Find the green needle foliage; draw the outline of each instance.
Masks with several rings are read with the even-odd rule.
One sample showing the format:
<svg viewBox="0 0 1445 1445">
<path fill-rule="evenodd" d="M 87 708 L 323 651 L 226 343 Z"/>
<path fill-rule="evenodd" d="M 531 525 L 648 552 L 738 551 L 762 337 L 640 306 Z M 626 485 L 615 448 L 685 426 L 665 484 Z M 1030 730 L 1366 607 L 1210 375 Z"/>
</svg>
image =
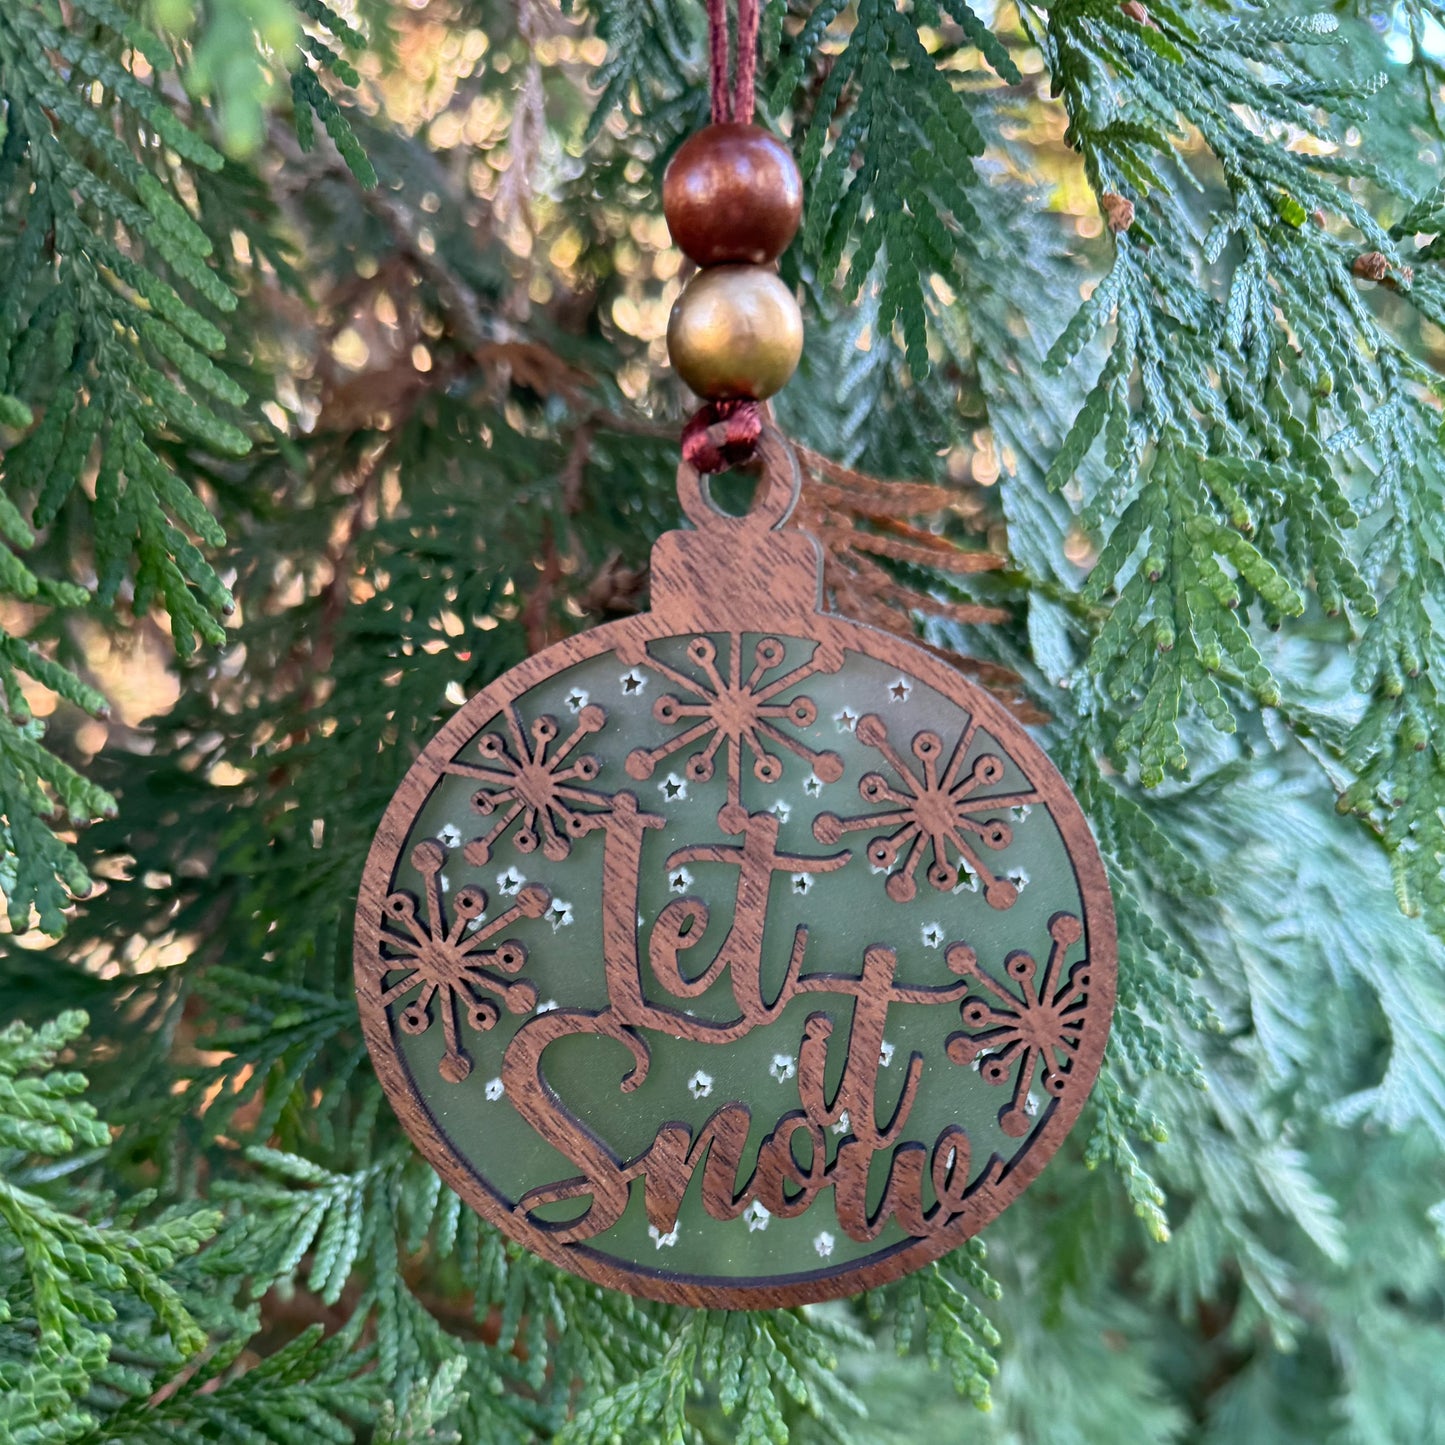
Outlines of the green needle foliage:
<svg viewBox="0 0 1445 1445">
<path fill-rule="evenodd" d="M 707 113 L 704 11 L 691 0 L 410 0 L 11 0 L 0 9 L 0 879 L 11 926 L 0 954 L 0 1439 L 21 1442 L 742 1442 L 1445 1443 L 1437 1387 L 1445 1348 L 1445 530 L 1445 243 L 1445 5 L 1199 0 L 768 1 L 763 7 L 761 108 L 801 161 L 808 210 L 783 272 L 802 298 L 810 336 L 802 370 L 775 405 L 787 430 L 850 468 L 953 487 L 956 507 L 918 522 L 957 544 L 1007 550 L 1009 570 L 964 581 L 899 561 L 868 597 L 987 604 L 1010 619 L 989 629 L 915 618 L 930 643 L 971 655 L 1028 714 L 1076 791 L 1106 858 L 1120 930 L 1119 1004 L 1104 1070 L 1075 1138 L 988 1236 L 909 1280 L 846 1303 L 777 1314 L 692 1313 L 647 1305 L 559 1274 L 485 1227 L 413 1152 L 373 1078 L 354 1011 L 349 932 L 361 865 L 384 806 L 418 748 L 462 700 L 545 643 L 645 604 L 649 543 L 675 520 L 676 435 L 692 404 L 667 370 L 661 332 L 681 275 L 658 211 L 666 158 Z"/>
<path fill-rule="evenodd" d="M 174 442 L 214 457 L 243 456 L 252 448 L 249 392 L 224 364 L 221 320 L 237 308 L 237 294 L 214 257 L 224 218 L 199 204 L 209 179 L 226 167 L 221 154 L 173 104 L 165 88 L 176 83 L 173 52 L 135 16 L 104 0 L 86 0 L 70 13 L 52 5 L 11 6 L 0 20 L 0 59 L 5 109 L 0 150 L 0 268 L 0 423 L 9 439 L 0 469 L 0 593 L 42 614 L 163 610 L 178 654 L 223 643 L 231 597 L 209 557 L 226 544 L 226 530 L 166 454 Z M 83 710 L 103 716 L 106 699 L 74 672 L 7 631 L 0 638 L 0 682 L 7 704 L 0 731 L 4 831 L 0 841 L 0 870 L 12 925 L 23 930 L 35 909 L 45 930 L 59 932 L 67 893 L 86 890 L 84 866 L 50 824 L 82 823 L 114 812 L 113 799 L 44 747 L 21 683 L 26 677 Z M 89 555 L 84 580 L 37 571 L 24 557 L 64 510 L 71 535 L 82 531 Z M 344 117 L 303 62 L 296 71 L 304 93 L 364 183 L 375 181 Z M 306 12 L 348 43 L 362 38 L 317 0 Z M 326 40 L 310 45 L 321 63 L 355 81 L 355 73 Z M 241 25 L 247 55 L 254 51 L 249 26 Z"/>
</svg>

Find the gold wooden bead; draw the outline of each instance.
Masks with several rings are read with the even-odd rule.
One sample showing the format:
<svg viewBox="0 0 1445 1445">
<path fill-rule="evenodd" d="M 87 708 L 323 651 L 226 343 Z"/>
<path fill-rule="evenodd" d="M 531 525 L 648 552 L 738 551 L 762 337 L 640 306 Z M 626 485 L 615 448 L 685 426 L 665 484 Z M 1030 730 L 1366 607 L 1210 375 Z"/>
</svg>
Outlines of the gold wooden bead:
<svg viewBox="0 0 1445 1445">
<path fill-rule="evenodd" d="M 731 265 L 700 270 L 674 303 L 668 325 L 668 350 L 674 368 L 692 390 L 706 399 L 765 399 L 780 390 L 794 373 L 802 353 L 803 329 L 801 313 L 793 295 L 772 269 L 763 266 Z"/>
</svg>

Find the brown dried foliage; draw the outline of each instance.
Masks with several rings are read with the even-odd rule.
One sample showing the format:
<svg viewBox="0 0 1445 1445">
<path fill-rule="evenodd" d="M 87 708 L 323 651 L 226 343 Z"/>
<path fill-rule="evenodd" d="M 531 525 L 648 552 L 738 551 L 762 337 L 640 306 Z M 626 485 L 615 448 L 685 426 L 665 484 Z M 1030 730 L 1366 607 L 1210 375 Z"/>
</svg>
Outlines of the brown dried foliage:
<svg viewBox="0 0 1445 1445">
<path fill-rule="evenodd" d="M 975 626 L 1005 622 L 1011 614 L 1001 608 L 947 601 L 901 583 L 883 563 L 890 560 L 961 576 L 1006 568 L 1009 559 L 1000 553 L 964 548 L 951 539 L 917 526 L 914 518 L 958 513 L 959 494 L 952 489 L 914 481 L 887 481 L 841 465 L 794 442 L 804 479 L 802 497 L 791 524 L 816 536 L 824 549 L 826 598 L 834 609 L 885 631 L 916 640 L 913 614 Z M 991 691 L 1024 722 L 1045 722 L 1048 718 L 1028 701 L 1021 677 L 1009 669 L 924 643 Z"/>
</svg>

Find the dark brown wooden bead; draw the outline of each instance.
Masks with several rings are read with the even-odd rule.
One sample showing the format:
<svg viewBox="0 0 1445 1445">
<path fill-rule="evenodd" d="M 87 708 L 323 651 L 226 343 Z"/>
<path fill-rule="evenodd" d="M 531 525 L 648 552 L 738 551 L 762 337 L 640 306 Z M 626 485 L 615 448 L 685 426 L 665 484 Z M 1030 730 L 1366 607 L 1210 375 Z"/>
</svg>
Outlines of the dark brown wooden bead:
<svg viewBox="0 0 1445 1445">
<path fill-rule="evenodd" d="M 763 265 L 777 260 L 796 234 L 802 215 L 802 182 L 796 163 L 784 142 L 759 125 L 717 122 L 695 133 L 677 150 L 665 174 L 663 186 L 664 213 L 676 245 L 700 266 L 740 263 Z"/>
</svg>

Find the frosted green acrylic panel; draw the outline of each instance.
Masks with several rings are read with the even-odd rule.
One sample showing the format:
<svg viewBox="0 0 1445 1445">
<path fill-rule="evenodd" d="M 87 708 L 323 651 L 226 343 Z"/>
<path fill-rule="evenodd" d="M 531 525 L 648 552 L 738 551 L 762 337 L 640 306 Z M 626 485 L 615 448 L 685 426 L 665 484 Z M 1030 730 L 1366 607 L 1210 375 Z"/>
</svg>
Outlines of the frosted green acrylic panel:
<svg viewBox="0 0 1445 1445">
<path fill-rule="evenodd" d="M 768 1281 L 819 1282 L 809 1299 L 871 1281 L 881 1262 L 908 1253 L 911 1265 L 972 1233 L 1036 1173 L 1092 1084 L 1113 999 L 1089 952 L 1100 914 L 1086 893 L 1098 860 L 1062 783 L 1008 715 L 951 674 L 919 649 L 902 647 L 913 666 L 795 636 L 707 633 L 629 641 L 548 675 L 491 711 L 432 780 L 397 851 L 373 967 L 361 989 L 395 1059 L 397 1080 L 419 1105 L 429 1154 L 443 1153 L 451 1181 L 480 1185 L 484 1211 L 531 1244 L 594 1277 L 671 1298 L 654 1281 L 676 1278 L 725 1292 Z M 546 1227 L 578 1217 L 589 1195 L 518 1211 L 527 1192 L 586 1171 L 517 1112 L 502 1075 L 511 1042 L 550 1010 L 609 1010 L 604 891 L 630 882 L 604 873 L 608 813 L 625 792 L 658 821 L 644 833 L 637 873 L 636 948 L 645 1000 L 721 1024 L 739 1015 L 727 972 L 698 997 L 671 997 L 647 961 L 660 914 L 680 898 L 706 905 L 706 927 L 680 957 L 689 978 L 701 974 L 736 923 L 739 862 L 675 860 L 680 850 L 741 845 L 738 810 L 777 818 L 776 854 L 792 858 L 769 873 L 761 952 L 762 996 L 771 1003 L 785 987 L 800 928 L 807 932 L 800 977 L 861 974 L 866 949 L 880 945 L 895 954 L 897 985 L 954 991 L 948 1002 L 891 1003 L 878 1055 L 875 1124 L 883 1129 L 899 1106 L 911 1055 L 922 1067 L 899 1139 L 930 1149 L 952 1125 L 968 1138 L 948 1159 L 967 1172 L 967 1206 L 941 1200 L 925 1168 L 919 1206 L 934 1213 L 940 1247 L 927 1250 L 893 1217 L 873 1239 L 850 1237 L 826 1182 L 798 1218 L 783 1218 L 752 1199 L 736 1218 L 715 1218 L 703 1200 L 704 1159 L 699 1157 L 675 1220 L 649 1222 L 638 1177 L 616 1222 L 588 1239 L 549 1244 Z M 541 1056 L 546 1085 L 625 1169 L 674 1121 L 699 1134 L 718 1108 L 737 1100 L 752 1116 L 734 1188 L 744 1193 L 764 1137 L 800 1108 L 800 1046 L 810 1014 L 832 1018 L 823 1093 L 838 1089 L 856 1003 L 846 992 L 807 991 L 789 999 L 776 1018 L 727 1043 L 703 1043 L 645 1029 L 646 1080 L 624 1093 L 634 1054 L 614 1039 L 584 1032 L 558 1038 Z M 439 973 L 435 959 L 485 929 L 487 951 L 511 941 L 526 947 L 526 963 L 499 978 L 511 996 Z M 814 1137 L 833 1161 L 856 1121 L 842 1117 L 794 1136 L 797 1170 L 808 1177 Z M 894 1147 L 875 1152 L 867 1171 L 869 1210 L 881 1204 Z M 532 909 L 495 933 L 489 926 L 525 899 Z M 533 800 L 550 786 L 553 805 L 528 810 L 516 787 Z M 960 943 L 978 960 L 972 975 L 958 967 Z M 880 636 L 839 622 L 844 638 Z"/>
</svg>

